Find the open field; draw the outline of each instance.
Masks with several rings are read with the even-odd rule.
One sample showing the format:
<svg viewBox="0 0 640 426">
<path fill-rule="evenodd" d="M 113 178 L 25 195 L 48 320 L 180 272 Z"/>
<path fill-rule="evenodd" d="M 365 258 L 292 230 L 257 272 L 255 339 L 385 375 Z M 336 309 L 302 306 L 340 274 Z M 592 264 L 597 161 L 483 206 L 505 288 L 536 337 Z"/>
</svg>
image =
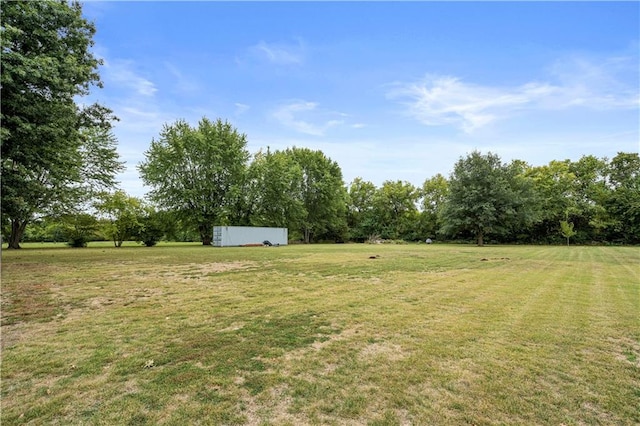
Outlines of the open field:
<svg viewBox="0 0 640 426">
<path fill-rule="evenodd" d="M 261 248 L 217 248 L 189 245 L 113 248 L 105 245 L 86 249 L 36 248 L 2 252 L 2 425 L 27 424 L 162 424 L 337 425 L 464 424 L 550 424 L 555 425 L 640 424 L 640 249 L 628 247 L 568 247 L 429 245 L 322 245 Z"/>
</svg>

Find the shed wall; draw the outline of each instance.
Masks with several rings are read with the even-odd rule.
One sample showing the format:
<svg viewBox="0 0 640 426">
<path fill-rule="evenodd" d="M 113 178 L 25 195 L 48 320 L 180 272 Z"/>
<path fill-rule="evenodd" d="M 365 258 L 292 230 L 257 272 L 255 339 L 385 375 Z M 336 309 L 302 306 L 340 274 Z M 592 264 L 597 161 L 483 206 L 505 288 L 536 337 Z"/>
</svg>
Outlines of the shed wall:
<svg viewBox="0 0 640 426">
<path fill-rule="evenodd" d="M 213 246 L 219 247 L 240 246 L 250 244 L 261 244 L 266 240 L 270 242 L 274 245 L 287 245 L 288 241 L 288 228 L 258 227 L 224 226 L 214 226 L 213 233 Z"/>
</svg>

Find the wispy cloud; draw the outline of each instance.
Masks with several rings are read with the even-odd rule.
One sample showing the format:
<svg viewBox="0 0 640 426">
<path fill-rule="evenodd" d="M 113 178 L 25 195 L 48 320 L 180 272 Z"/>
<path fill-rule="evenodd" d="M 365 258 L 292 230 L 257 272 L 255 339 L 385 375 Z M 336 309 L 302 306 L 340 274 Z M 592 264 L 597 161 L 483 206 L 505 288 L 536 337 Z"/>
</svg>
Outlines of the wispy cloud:
<svg viewBox="0 0 640 426">
<path fill-rule="evenodd" d="M 344 123 L 344 114 L 338 112 L 321 110 L 316 102 L 300 101 L 292 101 L 277 108 L 272 114 L 281 124 L 298 132 L 315 136 L 323 136 L 328 129 L 335 127 Z"/>
<path fill-rule="evenodd" d="M 182 93 L 188 93 L 190 94 L 197 93 L 200 91 L 200 87 L 195 79 L 186 75 L 176 66 L 168 62 L 164 62 L 165 67 L 171 75 L 173 77 L 174 91 Z"/>
<path fill-rule="evenodd" d="M 105 80 L 134 92 L 135 94 L 145 96 L 153 96 L 158 90 L 153 82 L 144 77 L 135 70 L 135 65 L 133 61 L 125 60 L 116 60 L 110 61 L 104 60 L 103 75 Z"/>
<path fill-rule="evenodd" d="M 459 125 L 468 132 L 488 124 L 504 116 L 509 111 L 530 103 L 537 97 L 543 96 L 554 89 L 545 85 L 531 84 L 515 88 L 503 88 L 482 86 L 466 83 L 457 78 L 449 76 L 437 76 L 429 75 L 421 81 L 407 84 L 399 84 L 387 94 L 391 99 L 404 99 L 410 115 L 427 125 L 444 125 L 448 124 Z"/>
<path fill-rule="evenodd" d="M 236 116 L 244 114 L 244 113 L 250 109 L 250 106 L 246 104 L 240 103 L 239 102 L 234 104 L 235 108 L 236 106 L 235 113 Z"/>
<path fill-rule="evenodd" d="M 420 81 L 408 83 L 394 83 L 387 94 L 388 98 L 401 101 L 406 107 L 407 113 L 426 125 L 451 125 L 458 126 L 468 133 L 498 120 L 504 119 L 523 109 L 558 110 L 579 107 L 601 110 L 639 108 L 639 97 L 637 84 L 629 84 L 627 79 L 618 78 L 618 73 L 630 63 L 620 58 L 599 64 L 577 58 L 572 58 L 555 64 L 551 68 L 549 82 L 528 82 L 522 85 L 513 87 L 479 85 L 466 82 L 454 76 L 428 75 Z"/>
<path fill-rule="evenodd" d="M 581 106 L 599 110 L 639 108 L 640 102 L 640 97 L 638 81 L 638 57 L 622 56 L 604 58 L 597 62 L 580 56 L 572 56 L 556 61 L 549 69 L 550 76 L 558 81 L 558 91 L 552 99 L 557 107 L 565 108 Z M 551 107 L 555 105 L 545 105 Z"/>
<path fill-rule="evenodd" d="M 270 63 L 277 65 L 298 65 L 303 63 L 305 55 L 305 47 L 302 41 L 299 38 L 296 43 L 268 43 L 264 41 L 261 41 L 249 49 L 250 53 L 255 57 L 268 61 Z"/>
</svg>

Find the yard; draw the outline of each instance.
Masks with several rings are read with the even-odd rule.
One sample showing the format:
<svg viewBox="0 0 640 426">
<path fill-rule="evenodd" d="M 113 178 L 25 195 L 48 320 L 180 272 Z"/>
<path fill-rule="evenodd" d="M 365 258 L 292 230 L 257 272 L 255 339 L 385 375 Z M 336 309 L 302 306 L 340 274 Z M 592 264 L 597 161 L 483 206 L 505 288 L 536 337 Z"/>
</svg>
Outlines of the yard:
<svg viewBox="0 0 640 426">
<path fill-rule="evenodd" d="M 640 424 L 640 249 L 631 247 L 585 247 L 433 245 L 296 245 L 277 247 L 217 248 L 194 245 L 166 245 L 154 247 L 92 245 L 84 250 L 26 245 L 22 251 L 2 251 L 2 424 L 112 424 L 385 425 L 418 424 L 614 424 Z"/>
</svg>

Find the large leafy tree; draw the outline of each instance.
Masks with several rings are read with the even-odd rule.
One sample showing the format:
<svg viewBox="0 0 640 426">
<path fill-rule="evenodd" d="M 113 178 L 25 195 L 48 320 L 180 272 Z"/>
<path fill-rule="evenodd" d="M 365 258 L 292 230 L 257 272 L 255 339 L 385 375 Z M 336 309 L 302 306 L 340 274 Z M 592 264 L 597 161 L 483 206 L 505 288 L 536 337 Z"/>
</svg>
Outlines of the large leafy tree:
<svg viewBox="0 0 640 426">
<path fill-rule="evenodd" d="M 433 238 L 437 235 L 442 223 L 441 215 L 448 195 L 448 181 L 442 174 L 437 174 L 431 178 L 426 179 L 422 186 L 420 195 L 422 199 L 420 216 L 421 230 L 425 237 L 429 237 Z"/>
<path fill-rule="evenodd" d="M 9 248 L 18 248 L 23 233 L 28 223 L 38 215 L 64 212 L 88 198 L 87 189 L 103 189 L 115 186 L 114 176 L 123 166 L 118 160 L 110 131 L 111 111 L 99 105 L 81 107 L 76 104 L 77 97 L 87 95 L 92 86 L 102 86 L 97 71 L 100 62 L 90 50 L 96 28 L 82 16 L 82 8 L 79 2 L 55 1 L 2 1 L 1 25 L 2 65 L 1 70 L 2 102 L 1 154 L 2 192 L 2 222 L 9 225 Z"/>
<path fill-rule="evenodd" d="M 376 217 L 374 209 L 374 197 L 376 193 L 376 187 L 372 182 L 366 181 L 357 176 L 351 183 L 348 188 L 347 220 L 351 239 L 362 242 L 371 237 L 378 232 Z"/>
<path fill-rule="evenodd" d="M 385 181 L 379 189 L 375 193 L 373 201 L 378 231 L 383 238 L 413 240 L 422 237 L 419 233 L 419 219 L 417 207 L 419 196 L 419 192 L 410 182 L 396 181 Z"/>
<path fill-rule="evenodd" d="M 203 245 L 211 245 L 213 226 L 220 224 L 227 224 L 233 215 L 244 185 L 249 157 L 246 136 L 240 133 L 229 123 L 221 120 L 212 121 L 203 117 L 196 127 L 191 127 L 185 120 L 179 120 L 171 125 L 165 125 L 157 140 L 152 140 L 150 147 L 145 153 L 146 160 L 138 165 L 142 180 L 152 188 L 148 196 L 162 208 L 175 212 L 180 220 L 197 229 Z"/>
<path fill-rule="evenodd" d="M 266 152 L 260 151 L 256 154 L 249 168 L 245 207 L 249 213 L 249 224 L 254 226 L 287 227 L 295 229 L 301 228 L 302 221 L 306 214 L 302 198 L 302 182 L 303 172 L 299 164 L 289 155 L 282 151 L 272 152 L 268 149 Z"/>
<path fill-rule="evenodd" d="M 608 163 L 608 178 L 610 190 L 604 202 L 608 214 L 612 221 L 609 231 L 610 238 L 614 241 L 635 244 L 640 243 L 640 155 L 636 153 L 624 153 L 620 152 Z"/>
<path fill-rule="evenodd" d="M 342 172 L 338 164 L 324 155 L 323 151 L 294 147 L 284 151 L 300 168 L 301 174 L 299 199 L 304 207 L 304 213 L 297 229 L 301 234 L 305 243 L 309 243 L 313 239 L 321 238 L 334 239 L 344 239 L 347 233 L 346 214 L 346 205 L 347 195 L 342 176 Z"/>
<path fill-rule="evenodd" d="M 604 230 L 607 226 L 606 212 L 603 203 L 608 191 L 606 187 L 606 175 L 607 161 L 591 155 L 584 155 L 577 161 L 570 163 L 569 168 L 575 177 L 574 185 L 575 205 L 573 209 L 569 211 L 569 218 L 575 225 L 576 240 L 584 242 L 600 240 L 604 235 Z"/>
<path fill-rule="evenodd" d="M 533 184 L 534 190 L 537 196 L 537 206 L 540 212 L 540 220 L 531 227 L 528 231 L 533 241 L 554 241 L 559 236 L 559 222 L 568 219 L 568 213 L 577 211 L 576 176 L 571 170 L 571 164 L 570 160 L 558 161 L 554 160 L 543 166 L 532 167 L 525 172 L 526 177 L 530 179 Z"/>
<path fill-rule="evenodd" d="M 518 172 L 520 168 L 518 164 L 512 165 L 504 165 L 498 155 L 490 153 L 483 155 L 475 150 L 465 158 L 460 158 L 455 165 L 449 181 L 449 194 L 443 211 L 444 225 L 443 230 L 450 235 L 467 232 L 475 235 L 478 245 L 483 246 L 485 236 L 507 234 L 517 225 L 523 225 L 535 219 L 531 207 L 533 194 L 530 187 Z"/>
</svg>

